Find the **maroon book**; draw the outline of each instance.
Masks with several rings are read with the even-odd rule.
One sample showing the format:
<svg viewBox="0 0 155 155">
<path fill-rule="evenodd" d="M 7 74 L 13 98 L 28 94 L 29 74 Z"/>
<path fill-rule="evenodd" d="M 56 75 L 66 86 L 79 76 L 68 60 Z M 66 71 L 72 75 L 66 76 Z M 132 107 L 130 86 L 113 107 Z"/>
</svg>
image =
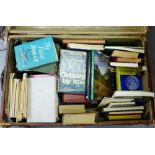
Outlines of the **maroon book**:
<svg viewBox="0 0 155 155">
<path fill-rule="evenodd" d="M 62 102 L 65 103 L 87 103 L 87 100 L 85 95 L 81 94 L 63 94 L 62 97 Z"/>
</svg>

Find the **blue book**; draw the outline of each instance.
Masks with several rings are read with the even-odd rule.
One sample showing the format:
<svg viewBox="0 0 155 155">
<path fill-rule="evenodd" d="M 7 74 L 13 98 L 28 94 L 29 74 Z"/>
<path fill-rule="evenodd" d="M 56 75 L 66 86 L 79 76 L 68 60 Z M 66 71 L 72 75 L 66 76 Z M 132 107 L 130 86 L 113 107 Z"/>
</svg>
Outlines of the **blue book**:
<svg viewBox="0 0 155 155">
<path fill-rule="evenodd" d="M 143 90 L 142 83 L 142 77 L 139 75 L 122 75 L 120 76 L 121 90 Z"/>
<path fill-rule="evenodd" d="M 58 60 L 58 58 L 54 42 L 52 36 L 47 37 L 42 39 L 39 39 L 34 41 L 25 43 L 14 47 L 15 51 L 16 62 L 17 64 L 17 69 L 20 71 L 28 70 L 33 68 L 37 67 L 51 63 L 59 61 Z"/>
</svg>

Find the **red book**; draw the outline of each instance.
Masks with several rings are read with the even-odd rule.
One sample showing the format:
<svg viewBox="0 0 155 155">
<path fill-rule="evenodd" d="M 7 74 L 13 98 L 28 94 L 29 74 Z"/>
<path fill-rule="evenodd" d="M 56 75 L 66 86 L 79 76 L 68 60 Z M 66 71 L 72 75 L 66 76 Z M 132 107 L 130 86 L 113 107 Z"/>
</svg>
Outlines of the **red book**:
<svg viewBox="0 0 155 155">
<path fill-rule="evenodd" d="M 65 103 L 87 103 L 87 100 L 85 95 L 81 94 L 63 94 L 62 97 L 62 102 Z"/>
</svg>

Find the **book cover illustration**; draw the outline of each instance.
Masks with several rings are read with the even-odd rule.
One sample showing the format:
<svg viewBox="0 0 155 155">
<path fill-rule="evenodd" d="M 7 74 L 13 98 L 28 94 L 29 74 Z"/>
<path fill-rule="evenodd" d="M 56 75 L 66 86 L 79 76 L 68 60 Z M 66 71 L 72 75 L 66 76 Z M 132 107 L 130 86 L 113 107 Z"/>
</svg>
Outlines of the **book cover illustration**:
<svg viewBox="0 0 155 155">
<path fill-rule="evenodd" d="M 17 65 L 17 69 L 20 71 L 28 70 L 36 67 L 51 63 L 59 61 L 58 60 L 58 58 L 56 50 L 52 36 L 51 36 L 44 38 L 40 39 L 30 42 L 24 43 L 20 45 L 14 47 L 16 60 Z"/>
<path fill-rule="evenodd" d="M 108 56 L 99 51 L 95 51 L 94 54 L 94 99 L 100 100 L 101 99 L 106 96 L 110 96 L 111 95 L 110 86 L 110 78 L 109 65 L 110 61 Z"/>
<path fill-rule="evenodd" d="M 86 74 L 87 56 L 87 52 L 80 51 L 64 50 L 62 49 L 60 52 L 60 58 L 59 73 L 58 88 L 58 92 L 72 93 L 81 94 L 85 94 L 86 92 Z"/>
<path fill-rule="evenodd" d="M 120 67 L 116 67 L 116 78 L 117 86 L 117 90 L 143 90 L 142 77 L 139 72 L 139 69 L 135 68 Z"/>
</svg>

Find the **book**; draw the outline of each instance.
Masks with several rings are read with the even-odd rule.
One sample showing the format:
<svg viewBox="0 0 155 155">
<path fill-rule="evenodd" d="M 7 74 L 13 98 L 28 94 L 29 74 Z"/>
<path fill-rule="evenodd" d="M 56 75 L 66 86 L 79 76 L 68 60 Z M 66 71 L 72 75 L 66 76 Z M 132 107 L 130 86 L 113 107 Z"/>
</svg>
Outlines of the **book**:
<svg viewBox="0 0 155 155">
<path fill-rule="evenodd" d="M 117 108 L 122 107 L 126 107 L 135 106 L 135 102 L 122 102 L 118 103 L 120 102 L 115 103 L 111 102 L 108 106 L 108 108 L 115 108 L 119 107 Z"/>
<path fill-rule="evenodd" d="M 35 122 L 42 123 L 50 123 L 55 122 L 57 121 L 58 113 L 58 98 L 56 90 L 56 76 L 52 75 L 47 75 L 43 74 L 45 75 L 34 75 L 29 78 L 29 90 L 28 111 L 28 115 L 27 122 L 32 122 L 37 123 Z"/>
<path fill-rule="evenodd" d="M 99 51 L 95 51 L 92 60 L 93 61 L 95 62 L 91 65 L 93 65 L 92 70 L 94 70 L 94 75 L 91 76 L 93 76 L 92 81 L 92 91 L 93 95 L 92 99 L 99 100 L 100 100 L 104 97 L 106 96 L 110 96 L 111 95 L 110 86 L 110 78 L 109 65 L 110 61 L 108 56 Z M 93 79 L 94 77 L 94 81 Z M 93 74 L 93 71 L 92 72 Z"/>
<path fill-rule="evenodd" d="M 95 124 L 95 119 L 96 113 L 85 113 L 81 114 L 64 114 L 62 120 L 63 125 L 74 125 L 79 124 L 77 125 L 84 124 L 89 124 L 87 125 L 91 124 Z"/>
<path fill-rule="evenodd" d="M 144 106 L 125 106 L 125 104 L 123 108 L 123 106 L 117 107 L 106 107 L 102 109 L 102 112 L 110 112 L 123 111 L 127 111 L 140 110 L 144 110 Z"/>
<path fill-rule="evenodd" d="M 150 98 L 154 98 L 154 92 L 140 91 L 115 91 L 112 97 L 115 98 L 125 98 L 123 97 L 132 98 L 144 98 L 142 97 Z"/>
<path fill-rule="evenodd" d="M 106 97 L 104 98 L 103 98 L 99 105 L 98 106 L 98 107 L 102 107 L 106 106 L 111 103 L 120 103 L 129 102 L 133 102 L 134 100 L 135 99 L 125 98 L 112 98 Z"/>
<path fill-rule="evenodd" d="M 140 58 L 125 58 L 117 57 L 113 57 L 112 60 L 112 62 L 118 62 L 131 63 L 141 63 L 142 61 L 142 59 Z"/>
<path fill-rule="evenodd" d="M 86 112 L 85 107 L 84 105 L 59 105 L 59 114 L 66 114 L 66 113 L 70 114 L 75 113 L 85 113 Z"/>
<path fill-rule="evenodd" d="M 129 114 L 127 115 L 134 114 L 143 114 L 143 111 L 137 110 L 139 111 L 123 111 L 113 112 L 109 112 L 108 115 L 126 115 Z"/>
<path fill-rule="evenodd" d="M 78 51 L 68 50 L 61 49 L 60 54 L 59 74 L 58 85 L 58 92 L 65 93 L 82 94 L 86 94 L 86 78 L 87 60 L 87 52 L 82 51 Z"/>
<path fill-rule="evenodd" d="M 67 46 L 69 49 L 73 49 L 86 50 L 104 50 L 104 45 L 94 45 L 90 44 L 92 45 L 88 44 L 82 44 L 72 43 L 68 43 Z"/>
<path fill-rule="evenodd" d="M 114 62 L 110 62 L 111 67 L 112 66 L 119 67 L 133 67 L 138 68 L 138 63 L 128 63 Z"/>
<path fill-rule="evenodd" d="M 139 54 L 139 53 L 134 52 L 122 51 L 118 50 L 114 50 L 111 55 L 111 57 L 115 57 L 126 58 L 130 58 L 137 59 Z"/>
<path fill-rule="evenodd" d="M 28 70 L 36 67 L 51 63 L 59 61 L 58 60 L 58 58 L 54 42 L 52 36 L 50 36 L 45 38 L 44 38 L 29 42 L 25 43 L 22 44 L 14 47 L 15 52 L 15 56 L 17 65 L 17 69 L 20 71 Z"/>
<path fill-rule="evenodd" d="M 116 67 L 116 76 L 117 90 L 143 90 L 142 76 L 140 74 L 138 69 L 136 68 L 120 67 Z"/>
<path fill-rule="evenodd" d="M 44 65 L 31 69 L 31 71 L 33 71 L 43 73 L 57 73 L 58 69 L 58 62 L 53 62 L 55 63 L 52 63 Z M 58 56 L 60 52 L 60 48 L 59 44 L 55 44 L 56 49 Z"/>
<path fill-rule="evenodd" d="M 143 53 L 144 55 L 145 52 L 144 47 L 133 47 L 119 46 L 105 46 L 105 50 L 119 50 L 126 51 L 139 53 Z"/>
<path fill-rule="evenodd" d="M 85 95 L 81 94 L 62 94 L 62 102 L 65 103 L 87 103 L 87 100 Z"/>
<path fill-rule="evenodd" d="M 105 44 L 105 40 L 93 40 L 79 39 L 65 39 L 61 41 L 65 44 L 72 43 L 86 44 L 90 44 L 99 45 Z"/>
<path fill-rule="evenodd" d="M 141 119 L 142 118 L 141 114 L 133 114 L 131 115 L 110 115 L 106 116 L 108 120 L 128 120 L 137 119 Z"/>
</svg>

